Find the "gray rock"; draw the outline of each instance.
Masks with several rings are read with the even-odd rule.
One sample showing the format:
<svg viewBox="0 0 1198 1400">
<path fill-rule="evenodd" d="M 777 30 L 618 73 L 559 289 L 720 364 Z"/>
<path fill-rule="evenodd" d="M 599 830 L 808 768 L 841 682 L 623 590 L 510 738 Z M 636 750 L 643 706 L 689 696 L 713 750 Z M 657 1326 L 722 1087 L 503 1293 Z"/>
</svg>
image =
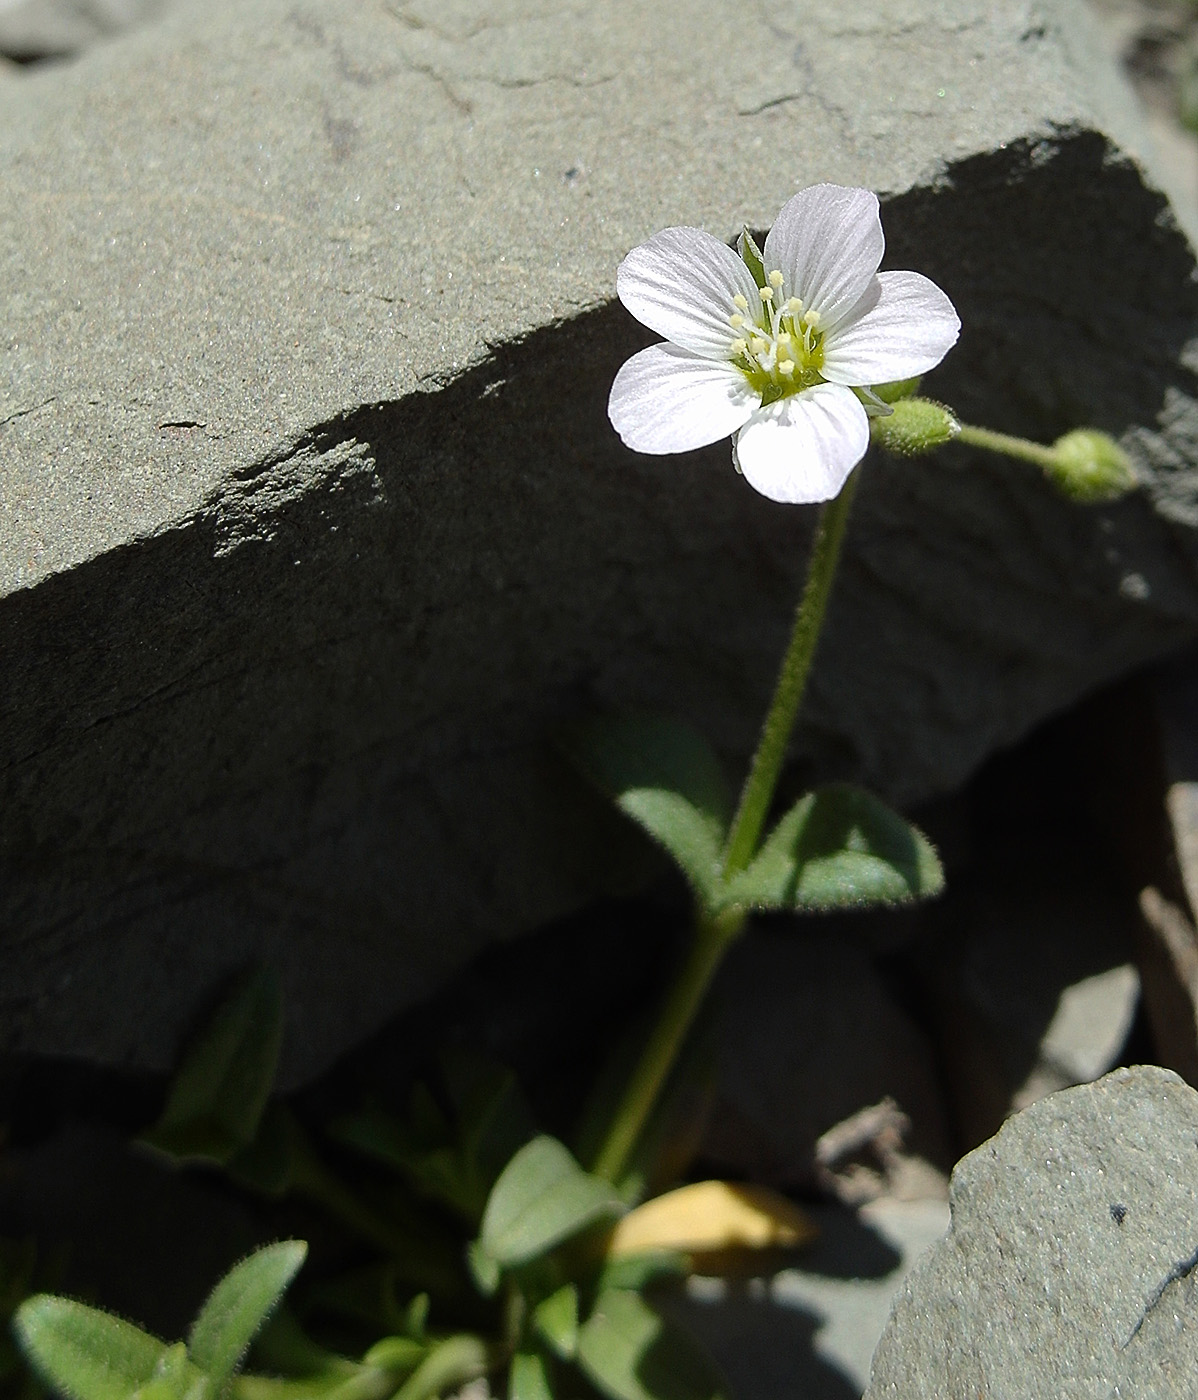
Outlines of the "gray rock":
<svg viewBox="0 0 1198 1400">
<path fill-rule="evenodd" d="M 1118 1070 L 1093 1084 L 1055 1094 L 1008 1121 L 996 1137 L 964 1158 L 952 1175 L 952 1230 L 907 1277 L 875 1354 L 866 1400 L 973 1400 L 977 1396 L 1051 1396 L 1066 1400 L 1189 1400 L 1198 1366 L 1198 1303 L 1192 1282 L 1198 1245 L 1198 1095 L 1169 1070 L 1141 1067 Z"/>
<path fill-rule="evenodd" d="M 604 704 L 668 709 L 699 723 L 738 765 L 749 751 L 798 589 L 811 513 L 774 508 L 734 476 L 725 444 L 683 461 L 634 459 L 604 420 L 609 379 L 643 335 L 612 301 L 614 268 L 628 248 L 666 223 L 765 227 L 794 188 L 826 178 L 886 191 L 889 264 L 933 275 L 957 301 L 967 329 L 932 389 L 972 420 L 1048 438 L 1083 420 L 1125 435 L 1148 485 L 1118 507 L 1080 511 L 1053 497 L 1031 470 L 949 449 L 937 461 L 869 462 L 800 743 L 813 774 L 856 776 L 902 803 L 953 787 L 990 751 L 1099 682 L 1192 636 L 1198 623 L 1192 253 L 1134 153 L 1141 139 L 1134 106 L 1081 9 L 1067 0 L 861 4 L 847 18 L 834 8 L 691 6 L 684 45 L 668 0 L 543 8 L 529 0 L 417 0 L 392 7 L 215 0 L 0 89 L 4 289 L 0 432 L 6 478 L 0 522 L 2 1020 L 13 1048 L 163 1067 L 214 980 L 251 956 L 281 968 L 290 1009 L 285 1078 L 306 1077 L 489 940 L 548 919 L 632 878 L 629 850 L 543 746 L 556 721 Z"/>
</svg>

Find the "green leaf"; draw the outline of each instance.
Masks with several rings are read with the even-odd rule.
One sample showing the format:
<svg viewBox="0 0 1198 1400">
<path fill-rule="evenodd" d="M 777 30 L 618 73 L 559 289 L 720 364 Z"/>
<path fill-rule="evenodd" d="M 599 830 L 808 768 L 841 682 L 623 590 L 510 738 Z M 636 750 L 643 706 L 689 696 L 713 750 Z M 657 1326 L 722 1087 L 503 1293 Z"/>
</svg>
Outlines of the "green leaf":
<svg viewBox="0 0 1198 1400">
<path fill-rule="evenodd" d="M 24 1351 L 43 1379 L 72 1400 L 128 1400 L 138 1389 L 150 1382 L 171 1348 L 130 1323 L 77 1302 L 52 1295 L 40 1294 L 27 1299 L 16 1311 L 14 1325 Z"/>
<path fill-rule="evenodd" d="M 746 225 L 737 240 L 737 252 L 749 270 L 759 288 L 764 287 L 767 281 L 763 255 Z"/>
<path fill-rule="evenodd" d="M 481 1241 L 475 1240 L 468 1246 L 467 1253 L 468 1264 L 473 1278 L 480 1292 L 487 1297 L 494 1295 L 499 1285 L 501 1277 L 501 1266 L 483 1247 Z"/>
<path fill-rule="evenodd" d="M 498 1178 L 485 1209 L 479 1243 L 482 1252 L 501 1266 L 515 1266 L 534 1259 L 603 1218 L 621 1215 L 625 1208 L 610 1183 L 584 1172 L 566 1148 L 555 1139 L 541 1135 L 518 1151 Z"/>
<path fill-rule="evenodd" d="M 662 1318 L 637 1292 L 609 1288 L 599 1294 L 593 1312 L 581 1330 L 578 1349 L 579 1365 L 592 1381 L 613 1400 L 722 1400 L 727 1392 L 712 1362 L 689 1336 Z"/>
<path fill-rule="evenodd" d="M 731 813 L 731 800 L 718 759 L 702 736 L 681 722 L 653 716 L 597 719 L 576 727 L 565 737 L 566 752 L 583 772 L 671 855 L 700 897 L 709 896 L 716 887 L 722 849 Z"/>
<path fill-rule="evenodd" d="M 576 1352 L 579 1327 L 579 1301 L 577 1287 L 573 1284 L 566 1284 L 541 1301 L 534 1310 L 532 1317 L 534 1328 L 555 1354 L 564 1360 L 571 1360 Z"/>
<path fill-rule="evenodd" d="M 292 1240 L 264 1247 L 234 1267 L 215 1287 L 192 1325 L 188 1340 L 188 1352 L 193 1362 L 220 1385 L 237 1368 L 254 1336 L 262 1326 L 303 1263 L 307 1250 L 305 1242 Z"/>
<path fill-rule="evenodd" d="M 508 1400 L 553 1400 L 553 1393 L 547 1359 L 536 1351 L 520 1351 L 513 1356 L 509 1371 Z"/>
<path fill-rule="evenodd" d="M 408 1124 L 378 1107 L 338 1119 L 331 1130 L 339 1140 L 397 1169 L 421 1194 L 446 1204 L 476 1230 L 491 1189 L 504 1165 L 535 1133 L 534 1119 L 511 1071 L 480 1056 L 454 1050 L 443 1055 L 442 1076 L 453 1113 L 452 1124 L 439 1112 L 426 1086 L 417 1087 Z"/>
<path fill-rule="evenodd" d="M 382 1339 L 371 1347 L 363 1357 L 363 1363 L 369 1367 L 407 1374 L 415 1370 L 429 1349 L 423 1343 L 406 1336 L 391 1336 Z"/>
<path fill-rule="evenodd" d="M 493 1363 L 486 1343 L 479 1337 L 472 1334 L 459 1334 L 447 1338 L 434 1347 L 395 1395 L 394 1400 L 426 1400 L 455 1391 L 468 1381 L 485 1374 Z"/>
<path fill-rule="evenodd" d="M 276 978 L 260 969 L 242 977 L 211 1020 L 188 1047 L 172 1083 L 165 1107 L 159 1121 L 139 1139 L 174 1158 L 210 1160 L 223 1165 L 253 1141 L 273 1082 L 282 1036 L 282 997 Z"/>
<path fill-rule="evenodd" d="M 943 873 L 935 849 L 923 834 L 874 796 L 850 785 L 832 785 L 807 794 L 780 820 L 749 867 L 727 883 L 722 902 L 762 909 L 830 909 L 901 903 L 934 896 L 943 891 Z"/>
<path fill-rule="evenodd" d="M 608 1289 L 642 1291 L 652 1284 L 669 1278 L 678 1279 L 685 1278 L 690 1271 L 688 1255 L 672 1250 L 654 1250 L 627 1256 L 606 1263 L 599 1279 L 600 1291 Z"/>
</svg>

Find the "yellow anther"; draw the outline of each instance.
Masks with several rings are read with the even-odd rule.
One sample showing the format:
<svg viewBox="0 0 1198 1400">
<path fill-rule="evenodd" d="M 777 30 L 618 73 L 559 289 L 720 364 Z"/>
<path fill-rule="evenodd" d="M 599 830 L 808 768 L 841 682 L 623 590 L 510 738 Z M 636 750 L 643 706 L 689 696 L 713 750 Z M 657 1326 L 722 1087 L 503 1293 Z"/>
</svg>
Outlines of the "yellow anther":
<svg viewBox="0 0 1198 1400">
<path fill-rule="evenodd" d="M 774 295 L 774 288 L 767 286 L 759 288 L 759 293 L 760 297 L 763 302 L 772 302 Z"/>
<path fill-rule="evenodd" d="M 735 313 L 729 317 L 729 323 L 732 328 L 740 328 L 744 323 L 744 318 L 740 313 Z"/>
<path fill-rule="evenodd" d="M 792 340 L 790 333 L 786 331 L 780 331 L 776 338 L 777 343 L 780 347 L 785 346 L 790 344 Z"/>
<path fill-rule="evenodd" d="M 778 270 L 774 270 L 769 275 L 769 282 L 772 287 L 776 289 L 781 288 L 784 279 L 782 273 Z"/>
<path fill-rule="evenodd" d="M 785 376 L 790 376 L 794 374 L 796 367 L 795 363 L 788 359 L 781 361 L 778 365 L 778 371 Z"/>
<path fill-rule="evenodd" d="M 759 337 L 753 337 L 750 342 L 750 348 L 755 355 L 762 354 L 767 348 L 767 342 L 763 339 Z"/>
<path fill-rule="evenodd" d="M 748 300 L 743 294 L 737 293 L 733 299 L 733 303 L 739 310 L 743 311 L 747 309 L 748 305 Z"/>
<path fill-rule="evenodd" d="M 748 346 L 747 341 L 743 338 L 736 338 L 731 344 L 731 349 L 734 355 L 739 356 L 744 356 L 748 350 Z"/>
<path fill-rule="evenodd" d="M 803 303 L 800 298 L 791 296 L 788 300 L 786 306 L 787 311 L 793 315 L 800 313 L 803 309 Z"/>
<path fill-rule="evenodd" d="M 816 309 L 811 309 L 806 312 L 803 318 L 812 330 L 818 329 L 821 319 L 820 314 Z"/>
</svg>

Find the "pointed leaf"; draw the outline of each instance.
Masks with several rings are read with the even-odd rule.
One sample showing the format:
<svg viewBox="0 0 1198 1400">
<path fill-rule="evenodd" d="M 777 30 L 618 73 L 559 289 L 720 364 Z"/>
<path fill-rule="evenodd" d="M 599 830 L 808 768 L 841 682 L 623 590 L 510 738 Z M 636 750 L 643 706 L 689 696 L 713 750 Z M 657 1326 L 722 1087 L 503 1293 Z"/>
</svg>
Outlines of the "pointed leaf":
<svg viewBox="0 0 1198 1400">
<path fill-rule="evenodd" d="M 499 1285 L 501 1277 L 501 1266 L 484 1248 L 481 1241 L 475 1240 L 467 1247 L 467 1259 L 471 1274 L 480 1292 L 487 1297 L 494 1295 Z"/>
<path fill-rule="evenodd" d="M 58 1391 L 74 1400 L 127 1400 L 140 1388 L 150 1382 L 169 1351 L 167 1345 L 128 1322 L 69 1299 L 43 1294 L 28 1298 L 16 1311 L 14 1324 L 21 1345 L 39 1373 Z"/>
<path fill-rule="evenodd" d="M 781 819 L 750 866 L 725 885 L 724 902 L 766 909 L 829 909 L 900 903 L 935 896 L 943 889 L 943 873 L 934 848 L 922 833 L 874 796 L 850 785 L 832 785 L 807 794 Z"/>
<path fill-rule="evenodd" d="M 501 1266 L 519 1265 L 535 1258 L 599 1220 L 622 1214 L 625 1208 L 610 1183 L 584 1172 L 565 1147 L 555 1139 L 540 1135 L 520 1150 L 502 1172 L 487 1202 L 479 1243 L 483 1252 Z"/>
<path fill-rule="evenodd" d="M 759 288 L 764 287 L 767 280 L 762 252 L 746 225 L 737 241 L 737 251 Z"/>
<path fill-rule="evenodd" d="M 685 724 L 659 717 L 602 718 L 576 727 L 565 739 L 565 748 L 575 764 L 615 801 L 616 805 L 666 849 L 701 896 L 709 895 L 715 886 L 721 851 L 731 813 L 731 800 L 718 759 L 702 736 Z"/>
<path fill-rule="evenodd" d="M 206 1159 L 223 1164 L 253 1141 L 274 1079 L 282 1035 L 282 999 L 276 977 L 260 969 L 241 979 L 208 1024 L 189 1045 L 173 1081 L 165 1108 L 159 1120 L 140 1140 L 172 1156 L 184 1159 Z"/>
<path fill-rule="evenodd" d="M 414 1370 L 424 1357 L 428 1349 L 423 1343 L 406 1336 L 392 1336 L 381 1339 L 370 1348 L 363 1357 L 363 1364 L 369 1367 L 407 1374 Z"/>
<path fill-rule="evenodd" d="M 459 1334 L 447 1338 L 437 1344 L 395 1394 L 394 1400 L 427 1400 L 456 1391 L 466 1382 L 485 1374 L 493 1363 L 488 1347 L 480 1337 L 470 1334 Z"/>
<path fill-rule="evenodd" d="M 280 1299 L 304 1260 L 307 1250 L 305 1242 L 292 1240 L 264 1247 L 237 1265 L 216 1285 L 193 1324 L 188 1340 L 188 1352 L 193 1362 L 220 1384 L 237 1368 L 252 1340 Z"/>
<path fill-rule="evenodd" d="M 539 1303 L 533 1313 L 533 1323 L 537 1333 L 562 1360 L 571 1360 L 576 1352 L 579 1327 L 579 1302 L 577 1286 L 567 1283 Z"/>
<path fill-rule="evenodd" d="M 727 1392 L 710 1358 L 683 1332 L 666 1321 L 637 1292 L 609 1289 L 600 1293 L 591 1315 L 581 1330 L 578 1349 L 579 1364 L 585 1373 L 611 1400 L 722 1400 Z"/>
<path fill-rule="evenodd" d="M 508 1400 L 554 1400 L 547 1359 L 536 1351 L 520 1351 L 512 1359 L 509 1371 Z"/>
</svg>

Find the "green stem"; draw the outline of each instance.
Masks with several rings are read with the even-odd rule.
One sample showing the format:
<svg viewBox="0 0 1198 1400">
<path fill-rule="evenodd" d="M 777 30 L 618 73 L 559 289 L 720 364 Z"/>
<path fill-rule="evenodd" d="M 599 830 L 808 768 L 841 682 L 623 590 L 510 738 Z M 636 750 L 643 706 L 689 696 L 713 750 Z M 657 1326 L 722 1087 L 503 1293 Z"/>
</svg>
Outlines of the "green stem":
<svg viewBox="0 0 1198 1400">
<path fill-rule="evenodd" d="M 773 797 L 816 648 L 860 471 L 859 467 L 852 472 L 838 496 L 824 505 L 817 527 L 805 587 L 795 615 L 791 637 L 782 662 L 773 699 L 763 725 L 759 742 L 725 849 L 722 872 L 725 878 L 746 868 L 754 855 Z"/>
<path fill-rule="evenodd" d="M 1028 440 L 982 428 L 962 424 L 954 440 L 1026 461 L 1043 468 L 1050 469 L 1059 464 L 1058 455 L 1054 449 Z"/>
<path fill-rule="evenodd" d="M 689 957 L 671 989 L 649 1041 L 628 1084 L 593 1169 L 596 1174 L 616 1183 L 624 1173 L 632 1152 L 670 1072 L 725 951 L 743 929 L 747 915 L 738 909 L 714 915 L 701 912 Z"/>
<path fill-rule="evenodd" d="M 853 470 L 838 496 L 824 506 L 818 523 L 807 578 L 774 695 L 726 848 L 722 869 L 724 878 L 745 868 L 754 854 L 772 799 L 816 647 L 859 473 Z M 743 930 L 747 917 L 745 910 L 733 908 L 715 914 L 701 910 L 690 955 L 672 989 L 616 1113 L 592 1170 L 615 1183 L 624 1173 L 636 1143 L 668 1077 L 725 952 Z"/>
</svg>

